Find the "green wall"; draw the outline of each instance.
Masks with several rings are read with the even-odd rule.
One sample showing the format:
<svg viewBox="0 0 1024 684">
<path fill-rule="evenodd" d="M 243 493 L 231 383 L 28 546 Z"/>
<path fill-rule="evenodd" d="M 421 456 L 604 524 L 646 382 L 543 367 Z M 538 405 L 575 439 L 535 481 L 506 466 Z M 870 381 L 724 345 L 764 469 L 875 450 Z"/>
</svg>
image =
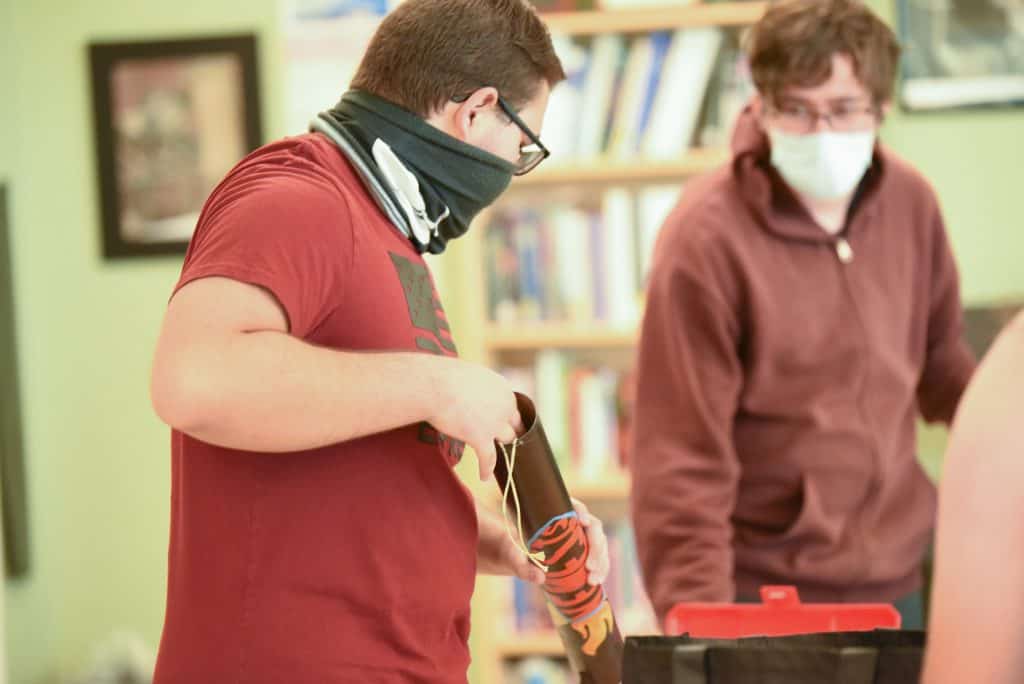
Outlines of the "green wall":
<svg viewBox="0 0 1024 684">
<path fill-rule="evenodd" d="M 136 630 L 155 646 L 162 622 L 169 500 L 168 430 L 154 417 L 148 402 L 148 367 L 163 307 L 180 267 L 179 257 L 112 262 L 101 259 L 87 47 L 89 41 L 253 31 L 259 32 L 266 132 L 277 136 L 279 51 L 274 25 L 277 17 L 275 0 L 240 2 L 193 0 L 125 2 L 121 0 L 24 0 L 4 3 L 1 39 L 8 53 L 0 63 L 0 82 L 4 83 L 3 122 L 4 159 L 0 168 L 13 183 L 15 268 L 34 570 L 29 580 L 6 583 L 9 671 L 12 684 L 35 684 L 76 669 L 86 662 L 96 641 L 119 629 Z M 7 95 L 13 87 L 18 105 L 10 113 Z"/>
<path fill-rule="evenodd" d="M 1020 192 L 1024 179 L 1024 108 L 1011 108 L 947 112 L 908 113 L 895 106 L 882 132 L 883 140 L 917 167 L 934 185 L 940 200 L 960 270 L 963 300 L 968 303 L 983 303 L 1009 299 L 1024 299 L 1024 270 L 1018 265 L 1024 254 L 1024 224 Z M 937 480 L 941 470 L 941 458 L 946 444 L 944 427 L 922 427 L 919 433 L 919 453 L 925 469 Z M 891 23 L 895 15 L 893 0 L 868 0 L 868 4 Z"/>
<path fill-rule="evenodd" d="M 981 302 L 1024 294 L 1024 271 L 1018 265 L 1024 252 L 1024 223 L 1021 210 L 1022 164 L 1024 160 L 1024 108 L 933 113 L 905 113 L 894 107 L 893 113 L 883 131 L 883 138 L 893 148 L 916 165 L 937 188 L 960 267 L 964 298 L 970 302 Z M 890 0 L 868 0 L 868 4 L 890 22 L 894 16 L 894 2 Z"/>
<path fill-rule="evenodd" d="M 34 566 L 30 580 L 6 583 L 7 652 L 11 684 L 38 684 L 82 665 L 95 641 L 120 628 L 134 629 L 155 645 L 162 622 L 169 493 L 168 434 L 149 409 L 147 390 L 148 365 L 163 306 L 180 265 L 176 258 L 114 263 L 101 260 L 86 43 L 95 39 L 130 39 L 251 30 L 259 32 L 267 137 L 280 135 L 281 56 L 275 0 L 240 2 L 185 0 L 170 2 L 107 0 L 0 0 L 0 175 L 12 183 L 15 273 Z M 931 177 L 940 194 L 962 270 L 965 296 L 973 302 L 1024 293 L 1024 273 L 1013 267 L 1024 252 L 1019 206 L 1020 160 L 1024 158 L 1024 108 L 1013 111 L 909 116 L 896 112 L 884 132 L 887 141 Z M 888 18 L 888 1 L 873 0 Z M 459 308 L 459 301 L 447 301 L 450 312 Z"/>
<path fill-rule="evenodd" d="M 12 18 L 12 0 L 0 0 L 0 91 L 11 97 L 12 73 L 9 67 L 13 60 L 13 51 L 11 47 L 14 30 Z M 8 106 L 0 107 L 0 182 L 7 180 L 13 165 L 12 154 L 12 145 L 13 137 L 10 130 L 10 123 L 16 103 L 9 99 Z"/>
</svg>

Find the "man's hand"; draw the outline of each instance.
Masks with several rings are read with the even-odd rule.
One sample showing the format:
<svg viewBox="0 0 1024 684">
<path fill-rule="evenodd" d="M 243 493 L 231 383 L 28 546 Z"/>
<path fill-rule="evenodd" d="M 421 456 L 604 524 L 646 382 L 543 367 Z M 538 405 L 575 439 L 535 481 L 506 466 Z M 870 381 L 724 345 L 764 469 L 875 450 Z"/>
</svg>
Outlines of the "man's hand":
<svg viewBox="0 0 1024 684">
<path fill-rule="evenodd" d="M 580 522 L 586 532 L 589 544 L 589 553 L 586 567 L 589 573 L 588 582 L 593 585 L 598 585 L 603 583 L 607 577 L 610 567 L 607 538 L 604 532 L 601 520 L 591 514 L 585 504 L 577 499 L 573 498 L 572 503 L 579 516 Z"/>
<path fill-rule="evenodd" d="M 523 429 L 513 389 L 508 380 L 499 374 L 485 367 L 456 358 L 424 355 L 425 362 L 430 365 L 435 398 L 431 403 L 432 412 L 427 421 L 441 432 L 466 443 L 477 455 L 481 481 L 492 479 L 496 460 L 496 448 L 494 442 L 511 443 Z"/>
<path fill-rule="evenodd" d="M 544 572 L 532 563 L 515 544 L 507 532 L 503 521 L 499 515 L 487 509 L 478 500 L 477 505 L 479 531 L 477 556 L 479 574 L 511 575 L 536 584 L 543 584 L 545 577 Z M 586 567 L 588 571 L 588 582 L 593 585 L 602 584 L 606 579 L 609 569 L 608 545 L 601 521 L 592 515 L 582 502 L 573 499 L 574 507 L 587 535 L 590 549 Z"/>
<path fill-rule="evenodd" d="M 495 372 L 460 359 L 414 351 L 348 351 L 313 345 L 293 335 L 283 306 L 267 289 L 220 276 L 190 281 L 175 294 L 168 306 L 153 362 L 151 394 L 155 411 L 166 424 L 195 438 L 231 449 L 278 453 L 314 449 L 427 421 L 441 432 L 474 448 L 480 460 L 481 478 L 491 478 L 495 461 L 494 439 L 511 442 L 522 425 L 510 382 Z"/>
</svg>

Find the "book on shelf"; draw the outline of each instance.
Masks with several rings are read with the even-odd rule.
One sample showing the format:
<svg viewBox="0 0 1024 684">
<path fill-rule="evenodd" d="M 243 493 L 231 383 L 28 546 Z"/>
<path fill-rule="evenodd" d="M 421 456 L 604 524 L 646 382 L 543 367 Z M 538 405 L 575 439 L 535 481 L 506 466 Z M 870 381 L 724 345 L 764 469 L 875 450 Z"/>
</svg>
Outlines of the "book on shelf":
<svg viewBox="0 0 1024 684">
<path fill-rule="evenodd" d="M 560 298 L 562 303 L 561 313 L 564 319 L 570 321 L 589 321 L 595 318 L 593 307 L 594 297 L 591 293 L 591 273 L 592 269 L 589 252 L 586 248 L 590 236 L 591 218 L 588 213 L 578 207 L 567 205 L 551 210 L 548 215 L 555 238 L 555 256 L 554 273 L 556 300 Z"/>
<path fill-rule="evenodd" d="M 619 72 L 620 86 L 613 98 L 613 106 L 610 113 L 605 150 L 607 156 L 617 158 L 629 158 L 635 154 L 642 105 L 653 54 L 652 39 L 650 35 L 639 35 L 631 40 L 623 67 Z"/>
<path fill-rule="evenodd" d="M 715 26 L 676 30 L 663 65 L 663 75 L 652 106 L 651 119 L 642 139 L 641 152 L 643 157 L 653 159 L 670 159 L 679 157 L 692 145 L 708 84 L 723 36 L 723 30 Z"/>
<path fill-rule="evenodd" d="M 624 470 L 628 446 L 622 436 L 629 433 L 630 405 L 622 401 L 632 395 L 632 389 L 623 385 L 634 381 L 632 372 L 580 362 L 572 355 L 561 350 L 546 349 L 538 352 L 531 367 L 505 367 L 500 370 L 516 390 L 533 398 L 559 468 L 571 491 L 574 485 L 605 480 L 609 476 L 620 476 Z"/>
<path fill-rule="evenodd" d="M 572 466 L 570 456 L 570 398 L 566 378 L 569 372 L 567 355 L 546 349 L 536 356 L 533 370 L 535 390 L 533 397 L 557 464 L 563 473 Z"/>
<path fill-rule="evenodd" d="M 607 322 L 618 327 L 629 327 L 636 324 L 639 317 L 641 293 L 641 284 L 637 274 L 636 251 L 637 233 L 635 229 L 635 207 L 633 197 L 625 188 L 610 188 L 603 195 L 601 215 L 604 229 L 602 237 L 604 244 L 600 277 L 608 289 L 608 303 Z"/>
<path fill-rule="evenodd" d="M 541 208 L 510 206 L 497 210 L 486 228 L 485 249 L 488 313 L 490 320 L 501 325 L 544 321 L 587 325 L 598 323 L 627 331 L 639 322 L 643 292 L 659 229 L 678 198 L 679 185 L 659 185 L 630 190 L 615 187 L 607 189 L 599 198 L 599 206 L 553 202 Z"/>
<path fill-rule="evenodd" d="M 507 666 L 503 681 L 507 684 L 576 684 L 580 677 L 573 672 L 567 661 L 548 657 L 530 656 L 514 662 Z"/>
<path fill-rule="evenodd" d="M 587 70 L 581 81 L 582 85 L 579 111 L 565 113 L 578 122 L 578 137 L 575 147 L 578 158 L 585 159 L 596 157 L 602 152 L 605 139 L 605 132 L 610 119 L 610 112 L 614 105 L 615 88 L 626 47 L 625 37 L 618 34 L 604 34 L 594 38 L 590 47 L 590 57 L 586 65 Z M 559 83 L 554 89 L 566 87 L 566 83 Z"/>
<path fill-rule="evenodd" d="M 566 36 L 552 35 L 552 42 L 561 61 L 567 79 L 551 90 L 543 121 L 542 133 L 543 139 L 554 159 L 575 159 L 578 155 L 579 137 L 577 133 L 580 123 L 577 117 L 582 110 L 583 90 L 593 52 Z"/>
<path fill-rule="evenodd" d="M 554 154 L 548 165 L 585 163 L 604 158 L 626 161 L 639 158 L 661 160 L 681 158 L 707 128 L 711 133 L 706 137 L 721 145 L 723 130 L 730 129 L 740 109 L 752 92 L 744 60 L 735 32 L 716 27 L 696 27 L 628 35 L 607 32 L 589 38 L 556 35 L 553 42 L 568 76 L 553 89 L 541 134 Z"/>
<path fill-rule="evenodd" d="M 657 238 L 663 225 L 678 201 L 681 191 L 681 185 L 653 185 L 641 188 L 636 194 L 636 217 L 638 234 L 639 266 L 639 276 L 641 282 L 645 287 L 656 249 Z"/>
<path fill-rule="evenodd" d="M 650 34 L 651 50 L 651 55 L 647 73 L 638 92 L 639 106 L 635 130 L 629 145 L 620 151 L 620 157 L 638 154 L 640 150 L 640 143 L 648 129 L 652 114 L 655 96 L 663 79 L 665 58 L 671 45 L 673 33 L 666 31 L 661 31 Z"/>
<path fill-rule="evenodd" d="M 598 3 L 599 8 L 605 10 L 614 10 L 655 7 L 674 7 L 692 5 L 702 2 L 706 2 L 708 0 L 600 0 Z"/>
<path fill-rule="evenodd" d="M 629 471 L 632 464 L 632 447 L 637 377 L 635 367 L 631 367 L 623 371 L 618 383 L 616 399 L 618 426 L 618 450 L 620 467 L 625 471 Z"/>
<path fill-rule="evenodd" d="M 618 448 L 619 443 L 618 434 L 617 389 L 619 378 L 618 372 L 608 368 L 587 368 L 578 366 L 574 370 L 570 385 L 570 404 L 575 403 L 578 407 L 577 419 L 568 425 L 573 472 L 582 482 L 598 480 L 607 473 L 616 471 L 620 463 Z"/>
<path fill-rule="evenodd" d="M 702 114 L 703 125 L 700 129 L 694 143 L 697 147 L 725 149 L 730 145 L 733 125 L 756 92 L 750 72 L 748 61 L 741 48 L 735 34 L 729 34 L 730 40 L 723 41 L 709 86 Z"/>
<path fill-rule="evenodd" d="M 546 278 L 542 278 L 541 270 L 542 266 L 541 240 L 548 238 L 548 231 L 541 235 L 540 214 L 535 209 L 525 209 L 520 213 L 514 233 L 515 243 L 520 271 L 520 298 L 519 306 L 525 320 L 539 320 L 547 315 L 545 292 Z"/>
</svg>

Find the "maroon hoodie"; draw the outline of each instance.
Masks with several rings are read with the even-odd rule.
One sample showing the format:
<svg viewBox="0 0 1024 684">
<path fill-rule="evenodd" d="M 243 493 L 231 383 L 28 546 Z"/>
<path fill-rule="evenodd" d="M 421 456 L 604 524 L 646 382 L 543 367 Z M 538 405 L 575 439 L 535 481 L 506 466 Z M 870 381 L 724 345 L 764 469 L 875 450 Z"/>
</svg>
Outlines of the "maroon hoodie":
<svg viewBox="0 0 1024 684">
<path fill-rule="evenodd" d="M 814 601 L 893 601 L 921 586 L 920 566 L 935 516 L 935 489 L 916 460 L 915 421 L 919 411 L 927 420 L 949 422 L 975 363 L 964 341 L 957 273 L 936 198 L 928 183 L 912 168 L 879 144 L 840 235 L 828 235 L 813 219 L 770 166 L 768 140 L 748 111 L 737 125 L 731 165 L 692 183 L 666 222 L 657 244 L 639 350 L 632 505 L 639 554 L 648 592 L 660 617 L 680 601 L 723 601 L 756 596 L 761 584 L 796 584 L 804 599 Z"/>
</svg>

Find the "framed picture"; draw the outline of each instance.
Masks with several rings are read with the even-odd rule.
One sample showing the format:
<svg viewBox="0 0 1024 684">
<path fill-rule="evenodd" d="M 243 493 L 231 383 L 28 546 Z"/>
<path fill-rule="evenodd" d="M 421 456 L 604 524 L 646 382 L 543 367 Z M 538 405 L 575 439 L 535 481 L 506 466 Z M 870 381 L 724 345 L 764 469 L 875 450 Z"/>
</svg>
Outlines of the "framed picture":
<svg viewBox="0 0 1024 684">
<path fill-rule="evenodd" d="M 1024 0 L 897 0 L 899 33 L 903 46 L 901 104 L 907 110 L 932 110 L 965 107 L 986 107 L 1024 104 Z"/>
<path fill-rule="evenodd" d="M 91 64 L 104 255 L 110 257 L 180 253 L 186 248 L 206 197 L 231 167 L 262 142 L 255 35 L 240 35 L 197 39 L 120 43 L 94 43 L 89 46 Z"/>
<path fill-rule="evenodd" d="M 30 568 L 28 502 L 25 473 L 25 460 L 22 435 L 21 406 L 18 377 L 18 362 L 16 350 L 15 307 L 12 273 L 11 238 L 13 230 L 8 221 L 7 187 L 0 182 L 0 516 L 2 523 L 3 568 L 8 578 L 18 578 L 26 575 Z M 1 569 L 0 576 L 5 574 Z"/>
</svg>

